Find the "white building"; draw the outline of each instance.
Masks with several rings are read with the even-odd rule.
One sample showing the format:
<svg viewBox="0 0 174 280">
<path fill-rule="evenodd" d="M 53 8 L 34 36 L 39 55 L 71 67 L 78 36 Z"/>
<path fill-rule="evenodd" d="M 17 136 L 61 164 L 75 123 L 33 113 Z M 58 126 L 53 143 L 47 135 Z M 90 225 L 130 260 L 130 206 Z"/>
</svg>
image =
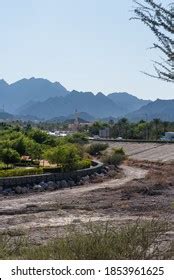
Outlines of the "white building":
<svg viewBox="0 0 174 280">
<path fill-rule="evenodd" d="M 168 141 L 174 141 L 174 132 L 166 132 L 164 137 L 161 138 L 161 140 Z"/>
</svg>

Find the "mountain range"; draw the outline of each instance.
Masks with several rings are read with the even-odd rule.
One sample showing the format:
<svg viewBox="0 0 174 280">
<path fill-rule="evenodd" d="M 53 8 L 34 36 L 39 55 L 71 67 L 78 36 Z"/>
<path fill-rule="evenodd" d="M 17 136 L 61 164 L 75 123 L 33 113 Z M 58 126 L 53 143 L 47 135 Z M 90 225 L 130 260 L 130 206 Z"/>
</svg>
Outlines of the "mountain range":
<svg viewBox="0 0 174 280">
<path fill-rule="evenodd" d="M 38 101 L 43 101 L 47 99 L 48 98 L 58 96 L 65 96 L 68 92 L 61 84 L 57 82 L 53 83 L 47 80 L 48 79 L 43 79 L 39 78 L 37 79 L 33 78 L 27 79 L 22 79 L 14 83 L 10 84 L 3 80 L 4 79 L 0 80 L 0 104 L 4 105 L 5 106 L 5 110 L 11 113 L 15 113 L 18 108 L 23 105 L 24 105 L 29 102 Z"/>
<path fill-rule="evenodd" d="M 134 122 L 142 120 L 142 119 L 147 120 L 160 119 L 163 121 L 174 121 L 174 99 L 172 100 L 164 100 L 158 99 L 155 101 L 150 103 L 145 106 L 141 107 L 140 109 L 130 113 L 126 115 L 126 116 L 129 120 Z"/>
<path fill-rule="evenodd" d="M 100 92 L 95 95 L 91 92 L 74 91 L 69 91 L 58 82 L 51 82 L 48 80 L 40 78 L 32 78 L 28 79 L 23 79 L 9 85 L 5 80 L 0 80 L 0 108 L 9 113 L 15 115 L 15 118 L 29 119 L 54 120 L 60 120 L 71 119 L 71 118 L 75 111 L 82 112 L 83 116 L 80 116 L 80 118 L 90 121 L 97 119 L 116 119 L 125 116 L 132 121 L 136 121 L 142 119 L 147 119 L 160 118 L 163 120 L 174 120 L 174 100 L 157 100 L 153 102 L 150 100 L 144 100 L 125 92 L 119 92 L 109 93 L 106 95 Z"/>
</svg>

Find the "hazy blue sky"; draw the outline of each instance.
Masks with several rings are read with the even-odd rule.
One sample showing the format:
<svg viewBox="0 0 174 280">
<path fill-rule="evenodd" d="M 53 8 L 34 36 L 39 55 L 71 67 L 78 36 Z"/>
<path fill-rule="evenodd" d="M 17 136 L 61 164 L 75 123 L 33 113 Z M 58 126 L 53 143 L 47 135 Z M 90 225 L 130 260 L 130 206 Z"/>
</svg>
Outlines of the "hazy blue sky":
<svg viewBox="0 0 174 280">
<path fill-rule="evenodd" d="M 108 93 L 116 91 L 126 91 L 136 95 L 142 98 L 148 98 L 155 99 L 159 97 L 165 99 L 174 98 L 174 85 L 150 78 L 142 74 L 140 70 L 153 71 L 151 60 L 158 58 L 156 51 L 148 50 L 154 41 L 154 36 L 139 22 L 129 21 L 131 14 L 132 4 L 132 0 L 14 0 L 0 0 L 0 32 L 1 36 L 0 51 L 0 77 L 11 83 L 24 77 L 41 77 L 60 82 L 69 90 L 75 89 L 78 90 Z M 167 4 L 168 0 L 161 1 Z"/>
</svg>

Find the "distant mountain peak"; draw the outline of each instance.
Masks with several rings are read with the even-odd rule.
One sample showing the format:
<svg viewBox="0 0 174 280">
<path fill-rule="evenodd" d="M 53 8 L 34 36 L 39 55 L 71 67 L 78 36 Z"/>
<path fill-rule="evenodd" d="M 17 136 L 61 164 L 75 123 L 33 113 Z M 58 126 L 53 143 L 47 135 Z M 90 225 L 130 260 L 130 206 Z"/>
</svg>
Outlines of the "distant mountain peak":
<svg viewBox="0 0 174 280">
<path fill-rule="evenodd" d="M 163 121 L 174 121 L 174 99 L 170 100 L 166 100 L 158 99 L 142 107 L 138 110 L 130 113 L 127 115 L 127 118 L 133 121 L 138 121 L 142 119 L 145 119 L 152 120 L 156 118 L 158 118 L 162 120 Z"/>
<path fill-rule="evenodd" d="M 3 79 L 0 79 L 0 84 L 6 86 L 10 85 Z"/>
</svg>

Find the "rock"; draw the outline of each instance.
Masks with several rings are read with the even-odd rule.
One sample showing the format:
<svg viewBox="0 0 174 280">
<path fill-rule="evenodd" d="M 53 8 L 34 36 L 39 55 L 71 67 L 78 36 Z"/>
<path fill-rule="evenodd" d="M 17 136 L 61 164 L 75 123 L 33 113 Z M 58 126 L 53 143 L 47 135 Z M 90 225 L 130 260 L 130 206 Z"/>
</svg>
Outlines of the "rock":
<svg viewBox="0 0 174 280">
<path fill-rule="evenodd" d="M 41 182 L 39 185 L 45 189 L 43 190 L 46 190 L 48 186 L 48 184 L 44 182 Z"/>
<path fill-rule="evenodd" d="M 69 180 L 71 181 L 68 181 L 69 187 L 71 187 L 75 186 L 75 182 L 73 180 Z"/>
<path fill-rule="evenodd" d="M 47 186 L 46 190 L 50 191 L 54 191 L 55 189 L 55 187 L 50 185 L 51 186 Z"/>
<path fill-rule="evenodd" d="M 10 188 L 5 188 L 3 191 L 3 195 L 5 195 L 5 196 L 13 193 L 12 189 Z"/>
<path fill-rule="evenodd" d="M 101 177 L 97 177 L 95 178 L 90 182 L 95 183 L 102 183 L 103 182 L 103 178 Z"/>
<path fill-rule="evenodd" d="M 110 170 L 107 175 L 108 176 L 112 178 L 116 176 L 116 172 L 114 170 Z"/>
<path fill-rule="evenodd" d="M 15 188 L 15 193 L 17 194 L 21 194 L 22 192 L 22 187 L 18 186 Z"/>
<path fill-rule="evenodd" d="M 104 170 L 109 171 L 110 170 L 109 166 L 104 166 Z"/>
<path fill-rule="evenodd" d="M 115 165 L 109 165 L 108 168 L 109 166 L 109 170 L 115 170 L 116 166 L 115 168 Z"/>
<path fill-rule="evenodd" d="M 83 179 L 83 181 L 88 182 L 90 179 L 89 175 L 87 175 L 81 179 Z"/>
<path fill-rule="evenodd" d="M 91 175 L 90 176 L 90 180 L 93 180 L 97 177 L 95 176 L 97 175 L 93 174 Z"/>
<path fill-rule="evenodd" d="M 43 180 L 40 184 L 39 182 L 39 185 L 44 187 L 44 189 L 46 184 Z"/>
<path fill-rule="evenodd" d="M 43 186 L 39 185 L 34 185 L 33 190 L 36 192 L 40 192 L 44 191 L 44 190 Z"/>
<path fill-rule="evenodd" d="M 28 184 L 26 186 L 28 190 L 30 190 L 34 187 L 32 185 Z"/>
<path fill-rule="evenodd" d="M 23 193 L 21 194 L 25 194 L 29 192 L 28 191 L 27 187 L 22 187 L 21 192 Z"/>
<path fill-rule="evenodd" d="M 68 184 L 66 180 L 62 180 L 60 183 L 61 188 L 67 188 L 68 186 Z"/>
<path fill-rule="evenodd" d="M 56 189 L 59 189 L 61 186 L 61 182 L 60 181 L 56 181 Z"/>
<path fill-rule="evenodd" d="M 97 177 L 104 178 L 106 176 L 102 173 L 101 173 L 97 175 Z"/>
<path fill-rule="evenodd" d="M 84 185 L 86 183 L 82 180 L 80 180 L 79 185 Z"/>
<path fill-rule="evenodd" d="M 52 181 L 49 181 L 47 184 L 47 190 L 52 191 L 56 189 L 57 187 L 56 183 Z"/>
<path fill-rule="evenodd" d="M 104 169 L 102 169 L 102 172 L 105 176 L 108 172 L 108 170 Z"/>
</svg>

